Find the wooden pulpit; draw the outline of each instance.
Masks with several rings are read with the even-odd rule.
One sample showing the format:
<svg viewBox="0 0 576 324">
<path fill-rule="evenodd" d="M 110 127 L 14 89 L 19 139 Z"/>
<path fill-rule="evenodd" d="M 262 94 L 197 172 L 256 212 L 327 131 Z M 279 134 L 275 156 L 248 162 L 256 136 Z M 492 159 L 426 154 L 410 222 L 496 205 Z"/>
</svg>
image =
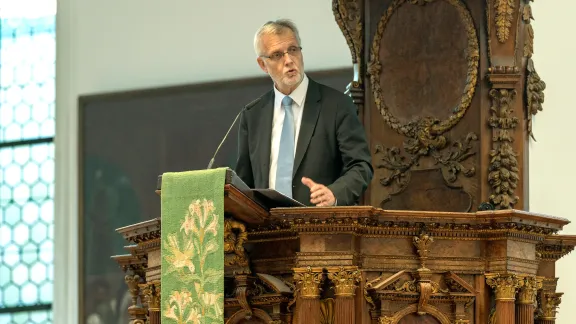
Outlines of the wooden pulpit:
<svg viewBox="0 0 576 324">
<path fill-rule="evenodd" d="M 576 236 L 557 234 L 569 223 L 567 219 L 528 212 L 528 144 L 532 134 L 532 116 L 542 110 L 545 85 L 536 72 L 532 58 L 534 33 L 530 0 L 332 0 L 333 14 L 350 48 L 355 69 L 346 92 L 352 97 L 367 132 L 376 174 L 359 207 L 266 208 L 230 170 L 225 185 L 225 288 L 224 313 L 226 323 L 325 324 L 487 324 L 553 324 L 563 293 L 556 290 L 555 262 L 574 249 Z M 118 229 L 127 241 L 128 254 L 113 257 L 123 268 L 134 303 L 128 310 L 132 323 L 160 323 L 160 218 Z"/>
</svg>

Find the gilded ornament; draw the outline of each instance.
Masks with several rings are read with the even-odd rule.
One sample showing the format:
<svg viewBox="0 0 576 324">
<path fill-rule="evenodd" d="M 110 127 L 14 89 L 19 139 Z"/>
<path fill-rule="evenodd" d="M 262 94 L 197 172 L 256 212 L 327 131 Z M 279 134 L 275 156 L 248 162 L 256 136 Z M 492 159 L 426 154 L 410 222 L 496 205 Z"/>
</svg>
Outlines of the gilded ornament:
<svg viewBox="0 0 576 324">
<path fill-rule="evenodd" d="M 338 269 L 334 269 L 337 271 L 330 271 L 328 274 L 328 278 L 332 281 L 334 285 L 335 295 L 341 297 L 352 297 L 355 295 L 355 291 L 360 280 L 361 274 L 358 269 L 345 269 L 343 266 Z"/>
<path fill-rule="evenodd" d="M 528 135 L 535 139 L 532 130 L 533 127 L 532 122 L 533 118 L 538 112 L 543 110 L 544 95 L 544 91 L 546 88 L 546 83 L 542 81 L 535 69 L 533 60 L 530 57 L 527 61 L 526 92 L 526 114 L 528 122 L 527 129 Z"/>
<path fill-rule="evenodd" d="M 489 286 L 495 291 L 496 296 L 496 300 L 507 301 L 514 301 L 515 299 L 516 291 L 522 286 L 522 282 L 516 275 L 510 274 L 487 274 L 486 277 L 486 281 Z"/>
<path fill-rule="evenodd" d="M 494 0 L 496 14 L 495 18 L 495 22 L 497 30 L 497 37 L 500 42 L 503 43 L 507 41 L 510 35 L 510 29 L 512 25 L 513 20 L 514 8 L 514 0 Z"/>
<path fill-rule="evenodd" d="M 307 267 L 304 271 L 300 272 L 296 272 L 294 275 L 295 281 L 299 291 L 299 296 L 303 298 L 319 298 L 321 289 L 320 286 L 321 281 L 322 283 L 323 275 L 321 271 L 313 271 L 313 268 Z"/>
<path fill-rule="evenodd" d="M 519 179 L 519 171 L 517 157 L 512 145 L 513 141 L 512 134 L 519 121 L 518 118 L 512 115 L 512 104 L 516 97 L 517 93 L 515 89 L 492 89 L 489 93 L 492 100 L 492 104 L 490 109 L 491 113 L 489 120 L 489 124 L 493 129 L 495 134 L 492 139 L 494 143 L 493 148 L 490 152 L 490 159 L 488 181 L 492 188 L 492 193 L 489 198 L 492 205 L 499 209 L 508 209 L 513 208 L 519 198 L 515 193 Z"/>
</svg>

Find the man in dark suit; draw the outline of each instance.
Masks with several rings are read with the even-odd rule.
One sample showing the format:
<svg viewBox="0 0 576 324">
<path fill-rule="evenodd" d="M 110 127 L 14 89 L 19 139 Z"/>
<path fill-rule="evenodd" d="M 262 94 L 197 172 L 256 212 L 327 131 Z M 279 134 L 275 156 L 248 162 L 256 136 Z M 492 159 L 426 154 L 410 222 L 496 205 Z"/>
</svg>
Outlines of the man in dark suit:
<svg viewBox="0 0 576 324">
<path fill-rule="evenodd" d="M 288 20 L 277 20 L 263 25 L 256 33 L 254 43 L 258 63 L 262 70 L 269 74 L 274 83 L 274 87 L 243 112 L 239 128 L 239 149 L 236 173 L 251 188 L 272 188 L 306 205 L 327 206 L 343 206 L 357 204 L 360 197 L 365 191 L 373 176 L 370 153 L 364 130 L 357 116 L 355 107 L 350 97 L 334 89 L 318 83 L 307 77 L 305 73 L 300 39 L 297 28 Z"/>
</svg>

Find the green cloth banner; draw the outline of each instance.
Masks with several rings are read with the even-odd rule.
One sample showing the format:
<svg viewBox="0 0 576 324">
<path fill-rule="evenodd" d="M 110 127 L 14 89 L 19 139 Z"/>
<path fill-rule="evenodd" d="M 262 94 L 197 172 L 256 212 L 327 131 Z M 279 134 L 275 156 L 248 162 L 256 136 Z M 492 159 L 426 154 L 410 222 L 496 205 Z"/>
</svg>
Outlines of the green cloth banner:
<svg viewBox="0 0 576 324">
<path fill-rule="evenodd" d="M 164 173 L 162 177 L 161 200 L 161 322 L 165 324 L 172 323 L 196 323 L 201 324 L 224 323 L 224 187 L 226 168 L 170 173 Z"/>
</svg>

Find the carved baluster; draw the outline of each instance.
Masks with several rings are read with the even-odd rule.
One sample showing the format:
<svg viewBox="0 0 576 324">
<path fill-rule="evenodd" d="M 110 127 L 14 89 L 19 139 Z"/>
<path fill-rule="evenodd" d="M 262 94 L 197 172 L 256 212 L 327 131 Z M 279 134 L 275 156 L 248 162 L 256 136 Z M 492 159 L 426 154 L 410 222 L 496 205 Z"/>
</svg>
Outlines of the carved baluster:
<svg viewBox="0 0 576 324">
<path fill-rule="evenodd" d="M 147 311 L 139 304 L 140 290 L 139 286 L 142 280 L 139 275 L 131 275 L 129 274 L 125 276 L 125 281 L 128 286 L 132 299 L 132 305 L 128 308 L 128 312 L 130 316 L 130 324 L 144 324 L 146 321 L 146 315 Z"/>
<path fill-rule="evenodd" d="M 334 324 L 351 324 L 355 323 L 355 303 L 354 298 L 356 289 L 361 277 L 361 273 L 355 265 L 351 267 L 344 267 L 328 268 L 328 277 L 334 285 L 335 295 L 335 320 Z"/>
<path fill-rule="evenodd" d="M 542 281 L 534 277 L 525 277 L 522 282 L 522 285 L 520 289 L 517 302 L 516 317 L 516 324 L 534 324 L 534 315 L 536 300 L 536 296 L 538 289 L 542 289 Z"/>
<path fill-rule="evenodd" d="M 487 274 L 486 276 L 487 284 L 495 291 L 496 299 L 496 319 L 495 324 L 515 324 L 515 297 L 517 290 L 521 287 L 522 283 L 516 275 L 508 274 Z"/>
<path fill-rule="evenodd" d="M 320 285 L 323 279 L 322 268 L 308 268 L 295 268 L 294 271 L 295 272 L 294 277 L 298 293 L 298 298 L 296 304 L 296 323 L 321 324 L 320 294 L 321 289 Z"/>
</svg>

